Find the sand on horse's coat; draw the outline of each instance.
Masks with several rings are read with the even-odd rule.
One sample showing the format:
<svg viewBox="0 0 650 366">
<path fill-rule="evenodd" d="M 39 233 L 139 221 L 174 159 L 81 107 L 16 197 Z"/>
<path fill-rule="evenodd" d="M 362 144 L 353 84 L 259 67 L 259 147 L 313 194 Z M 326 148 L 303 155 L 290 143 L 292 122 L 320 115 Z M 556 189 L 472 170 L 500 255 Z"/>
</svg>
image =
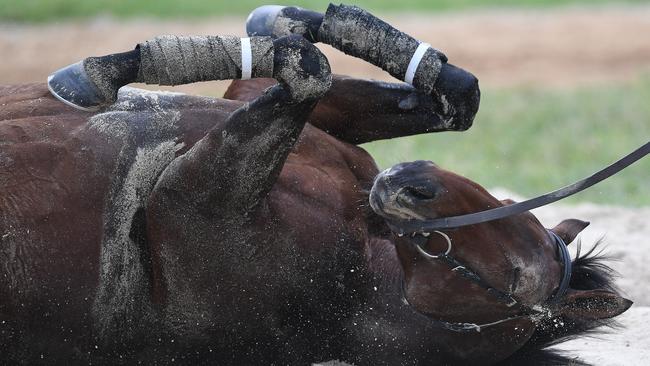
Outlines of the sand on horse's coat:
<svg viewBox="0 0 650 366">
<path fill-rule="evenodd" d="M 93 308 L 93 315 L 97 322 L 97 332 L 108 337 L 119 329 L 123 332 L 137 328 L 129 325 L 153 322 L 149 317 L 151 303 L 146 295 L 149 284 L 141 261 L 142 249 L 133 230 L 137 226 L 138 212 L 142 211 L 148 197 L 159 175 L 174 158 L 183 145 L 175 139 L 180 112 L 162 108 L 159 101 L 164 98 L 164 94 L 141 91 L 127 87 L 120 91 L 118 102 L 103 112 L 90 117 L 87 128 L 101 133 L 108 143 L 120 146 L 120 154 L 116 156 L 115 169 L 119 172 L 113 175 L 110 197 L 103 214 L 105 223 L 101 248 L 99 286 Z M 131 113 L 137 107 L 141 113 Z"/>
</svg>

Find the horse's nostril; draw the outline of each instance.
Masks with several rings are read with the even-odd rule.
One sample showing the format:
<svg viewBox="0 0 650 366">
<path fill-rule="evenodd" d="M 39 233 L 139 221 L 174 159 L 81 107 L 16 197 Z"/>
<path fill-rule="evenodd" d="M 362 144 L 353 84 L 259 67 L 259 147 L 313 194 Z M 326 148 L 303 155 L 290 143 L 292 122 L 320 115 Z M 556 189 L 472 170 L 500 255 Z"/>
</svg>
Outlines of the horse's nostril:
<svg viewBox="0 0 650 366">
<path fill-rule="evenodd" d="M 429 188 L 423 187 L 404 187 L 403 192 L 408 195 L 412 198 L 416 200 L 430 200 L 436 197 L 435 191 Z"/>
</svg>

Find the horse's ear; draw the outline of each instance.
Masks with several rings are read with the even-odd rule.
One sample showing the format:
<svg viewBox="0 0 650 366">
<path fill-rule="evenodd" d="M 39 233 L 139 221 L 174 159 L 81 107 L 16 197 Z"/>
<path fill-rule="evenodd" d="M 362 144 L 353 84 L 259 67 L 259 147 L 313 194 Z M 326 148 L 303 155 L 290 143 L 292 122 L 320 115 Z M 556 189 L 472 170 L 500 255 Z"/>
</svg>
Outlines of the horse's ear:
<svg viewBox="0 0 650 366">
<path fill-rule="evenodd" d="M 563 240 L 567 245 L 572 242 L 579 233 L 587 227 L 591 223 L 576 219 L 566 219 L 552 229 L 551 230 Z"/>
<path fill-rule="evenodd" d="M 633 302 L 620 296 L 613 292 L 602 290 L 576 290 L 572 289 L 567 293 L 557 311 L 558 314 L 577 319 L 594 320 L 610 318 L 617 316 L 621 314 L 630 308 Z"/>
</svg>

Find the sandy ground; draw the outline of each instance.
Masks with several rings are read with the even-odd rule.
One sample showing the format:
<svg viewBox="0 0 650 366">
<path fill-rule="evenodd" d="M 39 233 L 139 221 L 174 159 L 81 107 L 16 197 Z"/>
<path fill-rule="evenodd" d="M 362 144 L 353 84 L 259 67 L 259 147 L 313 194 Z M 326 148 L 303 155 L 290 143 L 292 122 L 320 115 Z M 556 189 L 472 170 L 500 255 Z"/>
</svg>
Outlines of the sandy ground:
<svg viewBox="0 0 650 366">
<path fill-rule="evenodd" d="M 632 80 L 650 71 L 650 6 L 585 9 L 575 8 L 544 11 L 506 11 L 463 14 L 444 14 L 425 17 L 418 15 L 385 18 L 391 23 L 406 32 L 443 50 L 453 63 L 471 70 L 478 76 L 484 88 L 520 85 L 531 85 L 556 88 Z M 584 359 L 598 365 L 650 365 L 650 331 L 645 325 L 650 319 L 650 295 L 647 284 L 650 279 L 650 208 L 635 209 L 595 205 L 587 203 L 575 206 L 555 205 L 535 211 L 545 225 L 552 227 L 562 219 L 572 217 L 590 221 L 591 225 L 581 236 L 585 249 L 604 236 L 609 252 L 620 259 L 611 265 L 622 274 L 619 283 L 626 295 L 636 303 L 621 319 L 627 329 L 598 339 L 578 340 L 564 344 L 561 348 L 576 351 Z M 187 22 L 119 21 L 102 19 L 84 22 L 31 26 L 16 24 L 0 24 L 0 84 L 43 81 L 51 71 L 91 55 L 99 55 L 127 50 L 139 42 L 160 34 L 243 34 L 243 17 L 239 19 L 216 19 Z M 328 56 L 334 72 L 362 77 L 391 80 L 383 71 L 340 53 L 326 46 L 321 46 Z M 228 82 L 210 82 L 178 87 L 173 90 L 199 94 L 218 95 L 224 90 Z"/>
<path fill-rule="evenodd" d="M 621 331 L 616 331 L 601 335 L 597 338 L 573 340 L 556 347 L 557 349 L 565 351 L 569 355 L 578 355 L 580 359 L 596 366 L 645 366 L 650 364 L 650 349 L 649 332 L 647 328 L 647 323 L 650 318 L 650 307 L 633 307 L 619 318 L 625 329 Z"/>
</svg>

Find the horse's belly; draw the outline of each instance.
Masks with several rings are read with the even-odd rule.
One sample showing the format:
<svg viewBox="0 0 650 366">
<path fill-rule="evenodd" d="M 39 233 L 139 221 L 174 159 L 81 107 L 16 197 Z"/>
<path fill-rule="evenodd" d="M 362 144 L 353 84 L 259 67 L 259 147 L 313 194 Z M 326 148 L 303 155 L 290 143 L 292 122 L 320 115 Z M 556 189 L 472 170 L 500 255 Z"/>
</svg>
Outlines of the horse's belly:
<svg viewBox="0 0 650 366">
<path fill-rule="evenodd" d="M 264 278 L 277 288 L 268 299 L 257 299 L 268 305 L 268 312 L 274 314 L 280 324 L 286 324 L 293 330 L 302 329 L 306 321 L 314 338 L 325 339 L 333 334 L 319 334 L 319 329 L 337 329 L 366 302 L 368 288 L 367 250 L 368 238 L 366 223 L 359 202 L 364 200 L 363 194 L 354 189 L 356 183 L 339 175 L 328 176 L 323 170 L 300 167 L 301 174 L 293 174 L 298 167 L 287 164 L 274 188 L 269 194 L 267 210 L 268 217 L 261 219 L 273 229 L 264 233 L 266 240 L 259 240 L 272 247 L 260 249 L 264 258 L 258 258 L 264 265 L 257 263 L 255 267 L 264 269 Z M 291 304 L 290 318 L 285 319 L 288 304 Z M 252 278 L 248 283 L 259 283 L 258 279 Z M 331 339 L 331 346 L 339 340 Z M 252 293 L 263 293 L 258 290 Z"/>
<path fill-rule="evenodd" d="M 289 159 L 269 196 L 271 210 L 278 221 L 297 237 L 296 243 L 301 249 L 314 251 L 329 250 L 342 244 L 352 246 L 354 250 L 361 251 L 367 238 L 367 230 L 364 207 L 366 196 L 361 190 L 359 181 L 344 165 L 320 167 Z"/>
</svg>

